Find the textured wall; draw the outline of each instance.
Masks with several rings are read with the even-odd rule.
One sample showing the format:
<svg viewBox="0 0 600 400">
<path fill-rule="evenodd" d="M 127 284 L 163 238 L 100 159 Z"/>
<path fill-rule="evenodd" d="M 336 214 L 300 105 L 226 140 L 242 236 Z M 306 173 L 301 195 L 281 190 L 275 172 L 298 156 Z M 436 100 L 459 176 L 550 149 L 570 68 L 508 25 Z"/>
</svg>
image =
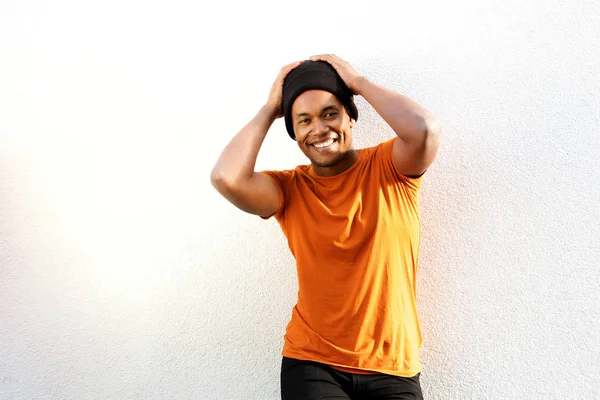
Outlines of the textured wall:
<svg viewBox="0 0 600 400">
<path fill-rule="evenodd" d="M 393 5 L 376 2 L 256 2 L 234 6 L 228 3 L 115 1 L 91 3 L 4 0 L 0 5 L 0 399 L 277 399 L 281 340 L 297 292 L 294 264 L 275 220 L 265 222 L 235 210 L 209 186 L 209 170 L 227 141 L 261 106 L 281 65 L 321 52 L 336 52 L 373 80 L 407 94 L 434 111 L 446 128 L 439 156 L 424 180 L 422 199 L 423 233 L 418 300 L 424 333 L 422 386 L 428 399 L 600 399 L 600 7 L 597 2 L 547 0 L 494 2 L 477 0 L 406 2 Z M 306 161 L 277 121 L 266 141 L 257 168 L 287 168 Z M 393 134 L 361 99 L 355 139 L 359 146 L 373 145 Z"/>
</svg>

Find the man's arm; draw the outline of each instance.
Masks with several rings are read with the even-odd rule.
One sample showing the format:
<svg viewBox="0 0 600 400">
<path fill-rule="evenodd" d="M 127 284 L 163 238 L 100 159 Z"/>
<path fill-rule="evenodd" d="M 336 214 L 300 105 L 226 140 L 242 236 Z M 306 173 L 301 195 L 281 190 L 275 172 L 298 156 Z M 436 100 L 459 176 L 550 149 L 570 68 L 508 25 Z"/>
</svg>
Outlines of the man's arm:
<svg viewBox="0 0 600 400">
<path fill-rule="evenodd" d="M 409 98 L 394 91 L 380 86 L 359 75 L 348 63 L 333 55 L 312 56 L 311 59 L 327 61 L 333 66 L 349 88 L 356 94 L 363 96 L 366 100 L 394 131 L 398 137 L 393 146 L 392 154 L 394 163 L 399 172 L 407 176 L 418 176 L 425 172 L 433 162 L 437 153 L 441 134 L 441 128 L 439 124 L 431 113 Z"/>
<path fill-rule="evenodd" d="M 238 208 L 249 213 L 265 217 L 273 215 L 279 207 L 279 192 L 274 182 L 269 177 L 254 171 L 259 150 L 269 129 L 276 118 L 280 117 L 283 80 L 288 73 L 300 63 L 299 62 L 283 67 L 274 83 L 266 105 L 262 107 L 256 116 L 230 141 L 221 154 L 211 173 L 211 182 L 218 192 Z"/>
<path fill-rule="evenodd" d="M 361 76 L 354 82 L 357 93 L 363 96 L 394 131 L 398 137 L 393 146 L 392 155 L 394 164 L 400 173 L 407 176 L 418 176 L 425 172 L 433 162 L 437 153 L 441 134 L 441 129 L 432 114 L 409 98 L 394 91 L 380 86 Z"/>
<path fill-rule="evenodd" d="M 226 146 L 211 173 L 211 182 L 218 192 L 239 209 L 252 214 L 266 217 L 270 216 L 276 212 L 279 204 L 279 194 L 274 182 L 269 177 L 254 171 L 257 156 L 264 139 L 275 118 L 275 112 L 265 106 L 258 113 Z"/>
</svg>

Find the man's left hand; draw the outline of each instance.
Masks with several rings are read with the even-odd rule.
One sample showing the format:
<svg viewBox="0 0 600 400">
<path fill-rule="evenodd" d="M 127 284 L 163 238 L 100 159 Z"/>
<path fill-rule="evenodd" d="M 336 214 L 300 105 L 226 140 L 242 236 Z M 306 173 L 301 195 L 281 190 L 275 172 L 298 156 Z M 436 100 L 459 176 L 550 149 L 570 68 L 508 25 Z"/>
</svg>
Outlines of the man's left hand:
<svg viewBox="0 0 600 400">
<path fill-rule="evenodd" d="M 347 62 L 336 56 L 332 54 L 327 54 L 323 55 L 319 55 L 311 56 L 309 60 L 316 61 L 324 61 L 330 63 L 337 72 L 341 78 L 348 87 L 355 95 L 359 94 L 356 86 L 357 82 L 362 76 Z"/>
</svg>

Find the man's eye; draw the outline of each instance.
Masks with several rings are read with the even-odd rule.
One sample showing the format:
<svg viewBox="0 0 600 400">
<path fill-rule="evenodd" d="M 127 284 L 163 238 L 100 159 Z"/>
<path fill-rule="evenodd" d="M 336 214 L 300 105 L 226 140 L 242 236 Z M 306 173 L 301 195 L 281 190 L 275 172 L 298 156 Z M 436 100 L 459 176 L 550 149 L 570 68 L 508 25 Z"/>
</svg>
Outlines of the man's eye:
<svg viewBox="0 0 600 400">
<path fill-rule="evenodd" d="M 303 119 L 299 121 L 299 124 L 302 124 L 308 122 L 308 119 Z"/>
<path fill-rule="evenodd" d="M 327 117 L 334 117 L 338 114 L 335 112 L 329 112 L 331 113 L 327 113 L 326 116 Z"/>
</svg>

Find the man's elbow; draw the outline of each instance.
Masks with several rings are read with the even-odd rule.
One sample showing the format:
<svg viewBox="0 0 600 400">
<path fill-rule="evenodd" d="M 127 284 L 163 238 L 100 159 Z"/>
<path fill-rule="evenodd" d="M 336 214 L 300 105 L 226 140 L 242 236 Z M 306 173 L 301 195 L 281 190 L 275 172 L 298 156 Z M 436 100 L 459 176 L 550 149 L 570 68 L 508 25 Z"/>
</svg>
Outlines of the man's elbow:
<svg viewBox="0 0 600 400">
<path fill-rule="evenodd" d="M 442 127 L 438 120 L 433 117 L 430 117 L 423 120 L 424 144 L 427 147 L 433 146 L 437 147 L 439 144 L 442 131 Z"/>
<path fill-rule="evenodd" d="M 226 175 L 219 168 L 215 166 L 212 170 L 210 176 L 210 180 L 213 187 L 219 192 L 223 194 L 231 185 L 231 180 L 228 180 Z"/>
<path fill-rule="evenodd" d="M 228 197 L 227 196 L 240 191 L 244 189 L 247 183 L 247 179 L 245 176 L 238 174 L 234 174 L 230 172 L 224 171 L 216 166 L 215 166 L 211 172 L 210 177 L 211 183 L 214 188 L 220 193 L 224 196 Z"/>
</svg>

